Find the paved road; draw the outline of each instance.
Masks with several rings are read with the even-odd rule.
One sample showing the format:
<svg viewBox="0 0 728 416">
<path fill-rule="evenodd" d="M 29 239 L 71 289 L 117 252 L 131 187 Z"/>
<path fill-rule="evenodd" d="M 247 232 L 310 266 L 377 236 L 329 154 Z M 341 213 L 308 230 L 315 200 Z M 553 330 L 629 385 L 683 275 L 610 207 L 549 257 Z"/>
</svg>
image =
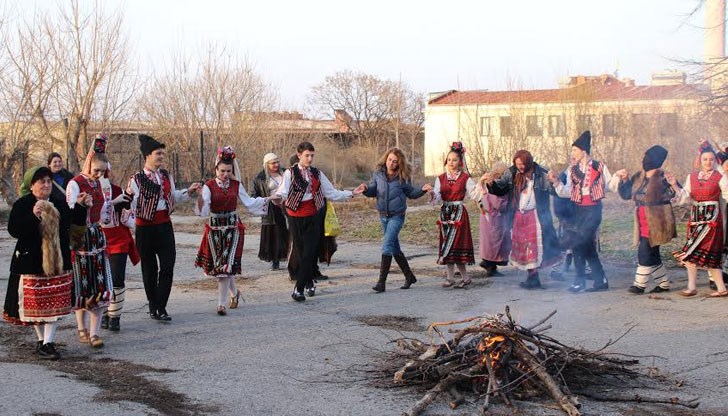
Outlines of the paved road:
<svg viewBox="0 0 728 416">
<path fill-rule="evenodd" d="M 241 284 L 247 302 L 223 318 L 215 314 L 216 287 L 191 266 L 200 235 L 177 233 L 178 265 L 169 310 L 174 319 L 169 325 L 147 319 L 139 268 L 129 268 L 126 310 L 120 334 L 105 334 L 106 348 L 96 352 L 76 342 L 72 319 L 67 319 L 59 336 L 64 357 L 59 363 L 41 362 L 26 352 L 34 342 L 30 330 L 0 325 L 0 415 L 150 414 L 289 415 L 399 415 L 420 397 L 408 391 L 374 389 L 357 369 L 375 359 L 375 351 L 393 348 L 388 342 L 403 335 L 426 339 L 424 332 L 399 332 L 359 322 L 358 317 L 389 315 L 416 317 L 424 327 L 427 323 L 503 311 L 504 305 L 510 305 L 515 318 L 534 323 L 556 308 L 551 335 L 567 342 L 595 349 L 636 325 L 635 329 L 611 349 L 630 354 L 664 356 L 646 363 L 687 382 L 671 394 L 683 397 L 702 396 L 701 410 L 726 415 L 727 332 L 728 300 L 683 299 L 673 293 L 656 300 L 630 295 L 625 290 L 632 278 L 631 271 L 611 268 L 613 290 L 604 293 L 572 295 L 564 291 L 569 282 L 550 282 L 545 290 L 529 292 L 518 289 L 519 272 L 507 269 L 504 277 L 477 280 L 467 291 L 440 288 L 442 268 L 435 265 L 435 254 L 430 247 L 404 245 L 420 280 L 410 291 L 398 290 L 402 274 L 393 274 L 387 293 L 377 295 L 370 290 L 377 276 L 378 244 L 341 242 L 333 264 L 323 270 L 333 278 L 321 284 L 318 295 L 299 305 L 290 299 L 291 284 L 285 272 L 272 272 L 256 258 L 257 236 L 246 236 L 244 261 L 246 278 Z M 6 269 L 14 242 L 4 231 L 0 238 L 0 268 Z M 625 408 L 586 402 L 586 414 L 625 414 Z M 431 414 L 470 414 L 475 409 L 468 406 L 454 413 L 439 403 L 431 408 Z M 525 414 L 560 414 L 542 407 L 527 407 Z M 670 270 L 673 280 L 684 281 L 682 270 Z M 0 281 L 0 296 L 4 296 L 6 281 Z"/>
</svg>

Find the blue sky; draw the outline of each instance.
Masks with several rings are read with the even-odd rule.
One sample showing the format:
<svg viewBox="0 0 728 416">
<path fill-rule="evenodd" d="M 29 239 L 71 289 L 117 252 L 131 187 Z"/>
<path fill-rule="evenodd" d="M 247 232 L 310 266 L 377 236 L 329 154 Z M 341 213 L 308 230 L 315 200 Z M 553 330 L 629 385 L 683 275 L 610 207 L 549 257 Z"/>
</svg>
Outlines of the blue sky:
<svg viewBox="0 0 728 416">
<path fill-rule="evenodd" d="M 700 59 L 703 53 L 702 10 L 686 22 L 685 15 L 692 11 L 698 0 L 614 0 L 610 1 L 570 0 L 389 1 L 373 0 L 362 2 L 319 0 L 298 1 L 146 0 L 104 1 L 107 7 L 120 6 L 125 12 L 128 31 L 144 71 L 165 60 L 176 50 L 204 47 L 210 43 L 225 44 L 232 54 L 247 56 L 264 78 L 278 87 L 285 107 L 302 106 L 310 88 L 338 70 L 353 69 L 396 80 L 400 77 L 415 89 L 424 92 L 452 89 L 504 89 L 511 79 L 526 88 L 554 88 L 560 77 L 567 75 L 613 73 L 618 65 L 620 76 L 633 78 L 639 83 L 648 83 L 653 71 L 678 67 L 671 59 Z M 48 2 L 22 2 L 21 8 L 46 7 Z"/>
</svg>

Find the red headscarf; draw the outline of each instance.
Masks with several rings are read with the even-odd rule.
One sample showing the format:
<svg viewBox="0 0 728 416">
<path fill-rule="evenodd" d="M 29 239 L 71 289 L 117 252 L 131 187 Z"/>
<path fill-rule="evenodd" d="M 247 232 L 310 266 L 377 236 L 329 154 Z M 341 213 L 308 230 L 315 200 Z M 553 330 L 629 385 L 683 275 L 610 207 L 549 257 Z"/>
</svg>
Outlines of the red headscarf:
<svg viewBox="0 0 728 416">
<path fill-rule="evenodd" d="M 526 166 L 524 171 L 522 174 L 517 168 L 514 180 L 514 186 L 511 197 L 514 203 L 517 203 L 521 191 L 525 188 L 527 179 L 533 179 L 534 169 L 534 163 L 532 154 L 526 150 L 518 150 L 513 157 L 513 163 L 515 166 L 517 158 Z"/>
</svg>

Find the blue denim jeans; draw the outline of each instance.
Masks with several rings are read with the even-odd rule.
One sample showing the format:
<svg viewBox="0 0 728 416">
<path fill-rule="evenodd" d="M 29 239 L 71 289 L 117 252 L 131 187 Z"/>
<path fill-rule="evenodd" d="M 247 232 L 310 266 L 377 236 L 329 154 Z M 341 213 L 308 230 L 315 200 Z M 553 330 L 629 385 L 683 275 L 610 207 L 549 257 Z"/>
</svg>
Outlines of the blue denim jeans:
<svg viewBox="0 0 728 416">
<path fill-rule="evenodd" d="M 382 226 L 384 237 L 382 247 L 382 254 L 394 256 L 402 253 L 399 241 L 399 234 L 404 224 L 405 216 L 403 215 L 397 215 L 399 216 L 385 217 L 380 217 L 380 221 Z"/>
</svg>

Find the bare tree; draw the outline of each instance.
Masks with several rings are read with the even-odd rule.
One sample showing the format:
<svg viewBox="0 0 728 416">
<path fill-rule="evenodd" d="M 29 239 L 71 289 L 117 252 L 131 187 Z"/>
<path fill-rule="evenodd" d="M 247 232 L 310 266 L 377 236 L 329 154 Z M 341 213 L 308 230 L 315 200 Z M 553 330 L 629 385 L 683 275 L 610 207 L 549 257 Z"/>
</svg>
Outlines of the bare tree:
<svg viewBox="0 0 728 416">
<path fill-rule="evenodd" d="M 264 81 L 247 59 L 238 58 L 224 46 L 211 45 L 201 54 L 179 54 L 171 58 L 169 65 L 160 72 L 154 75 L 139 105 L 142 117 L 150 123 L 150 129 L 157 135 L 171 143 L 171 150 L 181 153 L 181 166 L 186 166 L 183 173 L 186 180 L 200 180 L 196 160 L 199 155 L 199 135 L 202 130 L 204 143 L 203 156 L 212 162 L 216 148 L 223 145 L 233 145 L 238 151 L 244 177 L 249 177 L 254 169 L 259 169 L 261 165 L 258 160 L 263 151 L 270 151 L 273 143 L 265 127 L 278 103 L 277 90 Z"/>
</svg>

